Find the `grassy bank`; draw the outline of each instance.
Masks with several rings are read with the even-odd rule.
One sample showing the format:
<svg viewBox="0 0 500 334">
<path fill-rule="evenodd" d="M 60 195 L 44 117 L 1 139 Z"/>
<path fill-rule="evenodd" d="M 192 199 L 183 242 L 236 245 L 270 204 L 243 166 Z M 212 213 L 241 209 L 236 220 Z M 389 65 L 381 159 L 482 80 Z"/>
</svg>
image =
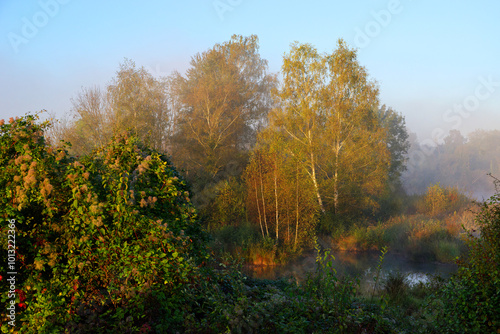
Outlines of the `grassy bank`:
<svg viewBox="0 0 500 334">
<path fill-rule="evenodd" d="M 451 262 L 466 251 L 464 241 L 465 229 L 474 230 L 474 213 L 468 209 L 463 209 L 459 212 L 455 212 L 437 217 L 423 214 L 400 215 L 381 222 L 372 223 L 365 221 L 352 224 L 348 226 L 339 226 L 329 235 L 322 235 L 320 239 L 324 241 L 323 247 L 336 250 L 349 251 L 357 251 L 380 250 L 383 246 L 387 246 L 394 252 L 402 253 L 414 261 L 428 261 Z M 225 226 L 211 231 L 212 239 L 209 247 L 220 256 L 225 253 L 230 253 L 233 257 L 242 259 L 247 263 L 258 265 L 273 265 L 283 263 L 299 255 L 302 250 L 291 247 L 278 246 L 272 238 L 264 238 L 253 225 L 246 223 L 238 225 Z"/>
<path fill-rule="evenodd" d="M 278 245 L 275 240 L 269 237 L 263 237 L 258 229 L 249 223 L 242 223 L 235 225 L 230 225 L 217 228 L 210 231 L 211 240 L 208 246 L 216 255 L 221 257 L 228 254 L 235 258 L 240 259 L 248 264 L 268 266 L 273 265 L 283 264 L 301 254 L 302 249 L 286 245 Z"/>
<path fill-rule="evenodd" d="M 407 196 L 403 197 L 400 213 L 382 221 L 373 222 L 368 219 L 352 221 L 334 220 L 326 225 L 330 227 L 327 235 L 333 248 L 340 250 L 354 251 L 379 250 L 384 246 L 389 246 L 392 250 L 404 254 L 414 261 L 427 261 L 450 262 L 465 252 L 464 236 L 467 230 L 478 230 L 473 221 L 478 207 L 464 194 L 455 188 L 444 188 L 436 184 L 429 187 L 426 194 Z"/>
<path fill-rule="evenodd" d="M 438 218 L 422 214 L 396 216 L 386 221 L 373 224 L 365 223 L 355 224 L 340 234 L 334 234 L 330 239 L 333 247 L 339 250 L 355 251 L 378 250 L 387 245 L 393 250 L 404 254 L 416 261 L 428 261 L 451 262 L 465 251 L 463 238 L 465 231 L 462 226 L 469 227 L 473 225 L 474 214 L 470 211 L 464 210 L 459 213 L 455 213 Z"/>
<path fill-rule="evenodd" d="M 399 211 L 388 219 L 376 221 L 372 218 L 335 216 L 328 212 L 319 218 L 317 229 L 323 248 L 346 251 L 357 251 L 378 250 L 387 245 L 392 250 L 403 254 L 415 261 L 428 261 L 451 262 L 466 251 L 463 238 L 466 230 L 478 230 L 474 225 L 474 208 L 478 209 L 468 197 L 454 188 L 443 188 L 439 184 L 428 187 L 427 194 L 404 196 Z M 247 263 L 258 265 L 273 265 L 286 262 L 294 258 L 304 250 L 313 248 L 313 234 L 309 235 L 310 243 L 303 243 L 296 247 L 292 242 L 278 242 L 270 236 L 263 237 L 257 225 L 242 221 L 236 221 L 217 226 L 210 231 L 212 237 L 211 248 L 219 255 L 226 253 L 243 260 Z"/>
</svg>

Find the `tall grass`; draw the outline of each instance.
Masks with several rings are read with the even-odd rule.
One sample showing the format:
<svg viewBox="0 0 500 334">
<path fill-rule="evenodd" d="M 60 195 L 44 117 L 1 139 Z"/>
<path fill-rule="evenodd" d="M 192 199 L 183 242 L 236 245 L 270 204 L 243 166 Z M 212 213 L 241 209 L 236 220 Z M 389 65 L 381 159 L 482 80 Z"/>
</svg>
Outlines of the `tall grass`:
<svg viewBox="0 0 500 334">
<path fill-rule="evenodd" d="M 465 250 L 462 238 L 463 229 L 461 225 L 469 225 L 472 215 L 467 210 L 460 213 L 455 213 L 440 219 L 431 217 L 423 214 L 405 215 L 394 217 L 386 221 L 366 226 L 359 224 L 353 225 L 349 231 L 343 235 L 334 239 L 338 249 L 360 251 L 376 249 L 380 250 L 384 245 L 388 245 L 393 251 L 404 253 L 414 260 L 419 261 L 428 261 L 451 262 Z"/>
<path fill-rule="evenodd" d="M 363 221 L 347 224 L 336 224 L 337 231 L 331 230 L 329 232 L 335 243 L 334 247 L 340 250 L 358 251 L 373 250 L 379 250 L 387 244 L 393 251 L 404 253 L 415 260 L 451 262 L 465 250 L 463 239 L 466 230 L 474 230 L 474 213 L 471 209 L 473 204 L 470 199 L 456 188 L 444 187 L 436 184 L 429 187 L 426 194 L 406 196 L 403 201 L 407 214 L 389 218 L 384 222 L 370 223 Z"/>
<path fill-rule="evenodd" d="M 224 226 L 218 229 L 211 230 L 212 239 L 208 247 L 220 255 L 227 253 L 243 260 L 248 263 L 258 265 L 273 265 L 279 262 L 281 257 L 278 252 L 275 240 L 269 237 L 263 238 L 258 229 L 249 223 L 245 222 L 240 224 Z"/>
</svg>

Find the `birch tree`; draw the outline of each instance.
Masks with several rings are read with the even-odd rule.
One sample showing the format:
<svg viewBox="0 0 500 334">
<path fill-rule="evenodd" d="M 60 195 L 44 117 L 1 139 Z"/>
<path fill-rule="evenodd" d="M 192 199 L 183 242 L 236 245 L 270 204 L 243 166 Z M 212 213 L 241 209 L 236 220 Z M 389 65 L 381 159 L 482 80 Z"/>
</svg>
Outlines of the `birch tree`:
<svg viewBox="0 0 500 334">
<path fill-rule="evenodd" d="M 390 161 L 389 153 L 387 147 L 387 133 L 380 123 L 377 113 L 379 104 L 379 91 L 376 82 L 369 79 L 365 68 L 358 64 L 356 51 L 348 48 L 344 41 L 339 40 L 336 50 L 330 55 L 326 55 L 327 76 L 323 96 L 323 104 L 326 116 L 324 143 L 328 145 L 332 154 L 331 159 L 332 165 L 327 167 L 324 174 L 328 181 L 326 191 L 333 193 L 333 213 L 339 213 L 342 195 L 344 209 L 353 208 L 362 208 L 368 206 L 378 206 L 372 197 L 378 195 L 384 188 Z"/>
<path fill-rule="evenodd" d="M 317 218 L 318 206 L 315 200 L 314 191 L 310 178 L 302 167 L 300 169 L 296 158 L 283 150 L 283 143 L 278 140 L 267 138 L 266 135 L 273 135 L 269 132 L 263 132 L 259 137 L 259 143 L 252 153 L 250 161 L 243 175 L 247 190 L 247 209 L 250 221 L 259 226 L 263 237 L 271 237 L 278 243 L 296 249 L 306 245 L 311 246 L 312 236 L 315 232 L 315 226 Z"/>
<path fill-rule="evenodd" d="M 293 155 L 296 150 L 305 158 L 303 165 L 312 182 L 320 211 L 325 212 L 317 174 L 318 158 L 322 153 L 323 146 L 321 145 L 325 122 L 325 117 L 321 103 L 322 89 L 325 71 L 324 60 L 312 46 L 307 44 L 302 45 L 294 44 L 290 53 L 284 56 L 282 69 L 283 81 L 281 88 L 272 94 L 279 104 L 277 108 L 273 109 L 270 115 L 271 127 L 287 138 L 288 151 Z"/>
<path fill-rule="evenodd" d="M 320 55 L 315 48 L 308 44 L 293 44 L 290 53 L 285 55 L 282 68 L 283 84 L 273 95 L 278 105 L 270 114 L 270 130 L 280 134 L 285 141 L 284 150 L 292 156 L 300 157 L 301 166 L 310 178 L 319 207 L 322 212 L 329 210 L 337 214 L 355 211 L 368 206 L 376 206 L 373 197 L 381 192 L 385 184 L 390 159 L 386 144 L 387 132 L 380 124 L 377 116 L 379 91 L 376 82 L 369 80 L 367 72 L 357 61 L 356 51 L 349 49 L 343 41 L 339 40 L 336 50 L 331 54 Z"/>
</svg>

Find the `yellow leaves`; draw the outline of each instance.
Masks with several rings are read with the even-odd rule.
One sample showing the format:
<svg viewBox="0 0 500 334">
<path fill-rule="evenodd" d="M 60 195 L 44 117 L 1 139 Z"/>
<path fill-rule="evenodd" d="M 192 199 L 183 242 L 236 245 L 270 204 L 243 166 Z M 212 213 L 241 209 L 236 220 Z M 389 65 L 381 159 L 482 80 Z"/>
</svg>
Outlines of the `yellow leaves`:
<svg viewBox="0 0 500 334">
<path fill-rule="evenodd" d="M 91 220 L 92 224 L 97 227 L 101 227 L 103 225 L 102 218 L 101 216 L 96 216 L 98 217 L 92 217 Z"/>
<path fill-rule="evenodd" d="M 47 198 L 51 193 L 53 189 L 53 187 L 51 184 L 49 179 L 47 178 L 45 178 L 42 183 L 41 188 L 42 186 L 41 193 L 44 198 Z"/>
<path fill-rule="evenodd" d="M 28 190 L 31 186 L 32 185 L 36 183 L 36 174 L 35 169 L 31 168 L 30 168 L 27 174 L 24 178 L 24 187 Z"/>
<path fill-rule="evenodd" d="M 98 205 L 93 204 L 93 206 L 92 204 L 89 208 L 90 213 L 94 215 L 98 214 L 99 212 L 98 208 L 99 209 Z"/>
<path fill-rule="evenodd" d="M 266 73 L 266 62 L 259 57 L 257 36 L 243 37 L 234 35 L 231 41 L 218 45 L 194 57 L 185 78 L 178 74 L 172 77 L 175 98 L 180 106 L 178 129 L 173 141 L 177 149 L 175 158 L 198 172 L 206 173 L 214 177 L 242 151 L 242 147 L 250 145 L 256 132 L 254 125 L 262 121 L 268 111 L 269 105 L 267 97 L 274 82 L 273 78 Z"/>
<path fill-rule="evenodd" d="M 290 53 L 284 56 L 282 69 L 284 81 L 280 89 L 273 92 L 277 105 L 269 115 L 271 127 L 259 137 L 260 144 L 283 152 L 300 160 L 300 168 L 306 170 L 314 186 L 319 205 L 323 206 L 322 197 L 331 201 L 336 211 L 341 204 L 342 198 L 349 201 L 349 207 L 363 206 L 374 204 L 369 196 L 380 192 L 384 185 L 390 162 L 390 158 L 386 148 L 387 136 L 373 113 L 378 107 L 378 88 L 375 81 L 369 80 L 366 70 L 357 61 L 356 51 L 348 48 L 344 41 L 339 40 L 337 48 L 332 54 L 319 54 L 315 48 L 308 44 L 293 44 Z M 362 194 L 361 189 L 367 192 Z"/>
<path fill-rule="evenodd" d="M 34 263 L 36 271 L 37 270 L 43 270 L 44 262 L 43 260 L 39 259 L 35 259 Z"/>
<path fill-rule="evenodd" d="M 58 255 L 57 254 L 56 252 L 53 252 L 49 254 L 49 262 L 47 264 L 52 267 L 56 264 L 56 260 Z"/>
<path fill-rule="evenodd" d="M 437 215 L 442 213 L 446 211 L 452 202 L 453 198 L 458 196 L 456 190 L 448 188 L 442 188 L 438 182 L 437 184 L 429 186 L 426 193 L 424 201 L 425 201 L 426 212 L 432 215 Z"/>
<path fill-rule="evenodd" d="M 56 157 L 56 161 L 59 161 L 63 159 L 66 155 L 65 151 L 64 150 L 60 150 Z"/>
</svg>

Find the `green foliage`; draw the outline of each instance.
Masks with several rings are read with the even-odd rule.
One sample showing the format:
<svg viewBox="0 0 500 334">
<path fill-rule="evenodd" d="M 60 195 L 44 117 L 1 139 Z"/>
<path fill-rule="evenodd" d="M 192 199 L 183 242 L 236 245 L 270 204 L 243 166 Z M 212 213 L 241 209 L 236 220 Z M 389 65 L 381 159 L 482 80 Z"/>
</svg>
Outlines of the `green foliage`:
<svg viewBox="0 0 500 334">
<path fill-rule="evenodd" d="M 477 237 L 470 230 L 467 239 L 467 244 L 469 248 L 469 254 L 459 262 L 460 266 L 458 275 L 452 279 L 443 290 L 441 298 L 447 301 L 442 309 L 441 313 L 437 320 L 446 332 L 450 333 L 455 332 L 494 333 L 500 331 L 500 315 L 498 311 L 500 307 L 500 201 L 499 180 L 495 179 L 497 193 L 484 203 L 476 219 L 481 234 Z"/>
<path fill-rule="evenodd" d="M 318 304 L 325 304 L 327 308 L 332 308 L 338 311 L 350 308 L 352 304 L 354 295 L 356 288 L 359 284 L 359 280 L 346 279 L 340 284 L 337 276 L 337 272 L 333 265 L 335 259 L 333 255 L 330 255 L 330 249 L 322 252 L 316 243 L 317 259 L 316 258 L 317 268 L 315 273 L 306 283 L 305 290 L 318 299 Z"/>
<path fill-rule="evenodd" d="M 388 250 L 388 248 L 387 246 L 383 246 L 381 250 L 381 254 L 379 257 L 379 259 L 376 270 L 376 274 L 373 278 L 374 282 L 374 286 L 371 298 L 372 298 L 373 301 L 373 298 L 377 289 L 377 285 L 379 284 L 379 280 L 381 271 L 385 256 Z"/>
<path fill-rule="evenodd" d="M 408 140 L 409 136 L 405 123 L 405 119 L 403 115 L 384 105 L 379 109 L 378 113 L 382 126 L 388 131 L 387 146 L 390 152 L 391 158 L 389 173 L 389 181 L 391 185 L 395 187 L 399 186 L 401 174 L 406 170 L 407 154 L 410 144 Z"/>
<path fill-rule="evenodd" d="M 327 211 L 319 217 L 317 231 L 322 234 L 331 235 L 333 238 L 342 236 L 344 234 L 351 224 L 351 218 L 344 215 L 335 215 L 334 213 Z"/>
<path fill-rule="evenodd" d="M 210 231 L 213 238 L 210 248 L 216 250 L 221 254 L 225 252 L 234 253 L 241 251 L 245 252 L 250 247 L 259 242 L 259 233 L 250 223 L 241 223 L 236 225 L 229 225 Z"/>
<path fill-rule="evenodd" d="M 202 213 L 206 218 L 208 225 L 208 229 L 211 230 L 229 225 L 236 225 L 245 220 L 245 202 L 243 186 L 233 178 L 229 178 L 228 180 L 220 181 L 213 190 L 215 193 L 215 197 L 205 208 Z"/>
<path fill-rule="evenodd" d="M 383 194 L 377 198 L 378 209 L 371 208 L 370 210 L 365 210 L 364 215 L 367 217 L 373 217 L 374 220 L 386 220 L 390 218 L 401 214 L 404 210 L 404 199 L 406 195 L 404 191 L 400 185 L 393 186 L 392 184 L 388 184 L 387 188 Z"/>
<path fill-rule="evenodd" d="M 408 283 L 408 279 L 406 275 L 398 271 L 394 273 L 392 271 L 385 280 L 383 284 L 383 289 L 390 299 L 391 302 L 400 302 L 405 296 L 408 291 L 409 287 Z"/>
<path fill-rule="evenodd" d="M 455 213 L 438 219 L 432 218 L 421 214 L 408 216 L 404 215 L 392 218 L 384 222 L 379 222 L 375 224 L 359 221 L 355 223 L 351 223 L 351 227 L 342 234 L 331 234 L 337 247 L 342 250 L 359 250 L 381 249 L 384 245 L 388 245 L 395 251 L 406 254 L 409 258 L 415 261 L 429 261 L 452 262 L 460 255 L 466 253 L 466 248 L 460 232 L 463 231 L 461 223 L 467 219 L 469 213 L 464 211 L 460 214 Z"/>
<path fill-rule="evenodd" d="M 0 215 L 3 221 L 16 218 L 18 279 L 17 287 L 26 298 L 26 309 L 18 309 L 18 325 L 25 333 L 56 332 L 116 332 L 128 328 L 131 332 L 138 331 L 140 326 L 153 326 L 160 316 L 176 321 L 175 308 L 183 303 L 178 291 L 194 280 L 198 273 L 197 265 L 205 256 L 202 233 L 185 184 L 165 156 L 142 146 L 135 137 L 116 136 L 108 145 L 79 160 L 68 157 L 64 149 L 54 150 L 45 144 L 43 132 L 49 124 L 36 124 L 36 116 L 28 116 L 1 126 L 0 183 Z M 1 225 L 2 249 L 7 249 L 6 224 Z M 3 294 L 1 310 L 6 310 L 7 299 Z M 6 280 L 0 281 L 0 288 L 5 292 Z M 2 312 L 1 317 L 4 324 L 6 314 Z"/>
</svg>

